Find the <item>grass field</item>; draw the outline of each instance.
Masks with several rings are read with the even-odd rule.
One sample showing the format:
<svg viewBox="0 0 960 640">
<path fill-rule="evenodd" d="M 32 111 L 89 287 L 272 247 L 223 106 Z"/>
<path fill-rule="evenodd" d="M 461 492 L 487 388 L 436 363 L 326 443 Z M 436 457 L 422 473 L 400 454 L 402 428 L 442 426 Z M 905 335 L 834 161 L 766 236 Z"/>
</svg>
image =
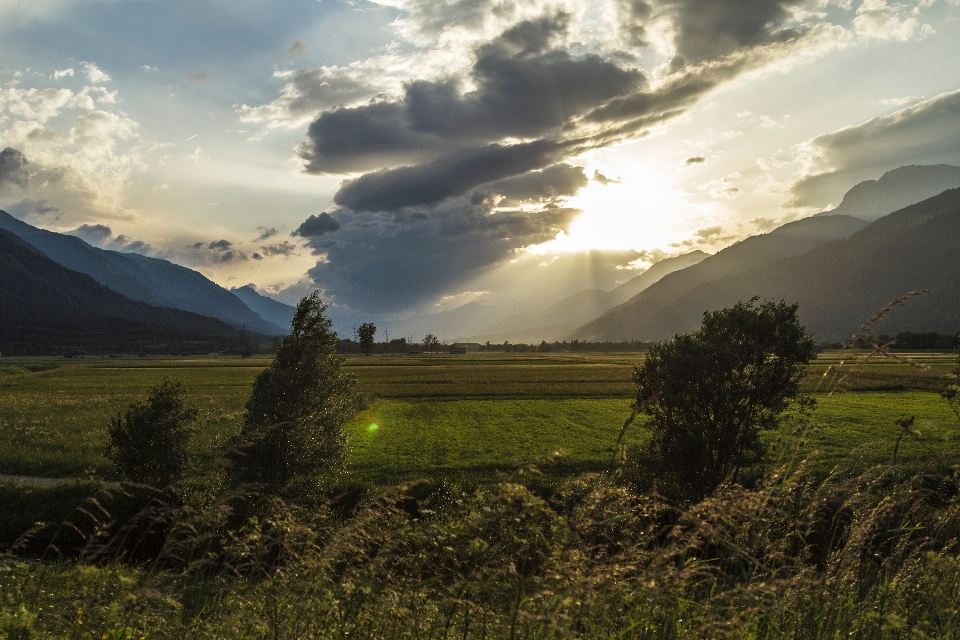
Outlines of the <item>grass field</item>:
<svg viewBox="0 0 960 640">
<path fill-rule="evenodd" d="M 643 354 L 479 354 L 460 356 L 437 355 L 350 357 L 345 369 L 356 375 L 368 405 L 347 428 L 351 449 L 350 467 L 359 480 L 381 484 L 422 476 L 493 473 L 534 464 L 559 474 L 606 468 L 620 427 L 629 412 L 632 366 Z M 193 463 L 199 470 L 212 465 L 228 438 L 239 430 L 251 383 L 269 358 L 210 357 L 204 358 L 172 358 L 0 359 L 0 474 L 75 477 L 91 473 L 110 475 L 111 465 L 103 456 L 108 420 L 166 375 L 183 381 L 191 401 L 201 409 Z M 815 454 L 825 465 L 852 454 L 876 462 L 889 457 L 898 432 L 895 419 L 914 414 L 922 436 L 905 438 L 900 453 L 906 459 L 953 452 L 960 425 L 937 392 L 952 369 L 951 354 L 912 354 L 930 367 L 924 371 L 904 364 L 877 362 L 856 365 L 855 353 L 824 353 L 809 369 L 803 388 L 818 392 L 819 408 L 813 420 L 826 426 L 808 435 L 804 455 Z M 779 435 L 793 443 L 792 426 Z M 633 428 L 632 438 L 642 437 L 642 429 Z"/>
<path fill-rule="evenodd" d="M 365 407 L 348 426 L 350 476 L 327 506 L 295 516 L 281 501 L 239 500 L 187 484 L 188 507 L 156 512 L 146 529 L 121 515 L 126 487 L 96 479 L 47 485 L 0 482 L 0 547 L 11 544 L 38 519 L 53 524 L 56 536 L 91 531 L 81 555 L 54 561 L 17 547 L 0 561 L 0 635 L 17 638 L 190 638 L 501 637 L 546 638 L 960 638 L 960 562 L 956 561 L 960 513 L 956 482 L 960 421 L 938 393 L 955 366 L 950 355 L 922 354 L 927 370 L 896 363 L 858 363 L 848 353 L 824 355 L 808 369 L 803 389 L 814 393 L 818 406 L 809 418 L 789 415 L 779 433 L 763 434 L 792 473 L 751 489 L 729 486 L 699 505 L 679 509 L 621 484 L 622 477 L 582 473 L 608 469 L 620 427 L 630 411 L 632 362 L 642 355 L 536 354 L 351 358 L 346 368 L 357 376 Z M 251 382 L 269 360 L 212 358 L 0 361 L 0 473 L 81 477 L 87 469 L 109 478 L 110 465 L 102 456 L 108 418 L 166 375 L 182 381 L 200 412 L 193 471 L 211 469 L 228 438 L 239 429 Z M 140 567 L 134 562 L 97 560 L 102 531 L 147 549 L 171 512 L 179 519 L 162 562 Z M 915 416 L 918 433 L 902 439 L 899 465 L 889 464 L 904 416 Z M 350 495 L 361 496 L 352 514 L 341 510 Z M 242 514 L 234 531 L 224 524 L 235 508 Z M 645 435 L 639 420 L 628 433 L 634 442 Z M 418 477 L 431 482 L 385 488 Z"/>
</svg>

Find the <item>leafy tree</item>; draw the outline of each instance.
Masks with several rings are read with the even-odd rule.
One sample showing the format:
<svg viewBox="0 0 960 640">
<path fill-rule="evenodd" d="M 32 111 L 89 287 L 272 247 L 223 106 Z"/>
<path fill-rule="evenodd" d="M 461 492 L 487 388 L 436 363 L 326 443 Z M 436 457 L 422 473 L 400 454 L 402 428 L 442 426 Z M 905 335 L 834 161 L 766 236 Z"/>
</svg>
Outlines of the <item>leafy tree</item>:
<svg viewBox="0 0 960 640">
<path fill-rule="evenodd" d="M 762 429 L 775 429 L 790 401 L 796 397 L 805 365 L 815 356 L 814 343 L 797 320 L 797 305 L 765 301 L 755 306 L 756 299 L 714 312 L 705 312 L 700 330 L 651 346 L 643 363 L 635 367 L 633 378 L 636 385 L 635 409 L 647 415 L 652 437 L 642 454 L 640 464 L 658 480 L 660 489 L 683 500 L 700 501 L 726 479 L 735 479 L 742 467 L 761 461 L 764 453 L 758 436 Z"/>
<path fill-rule="evenodd" d="M 357 333 L 359 340 L 360 351 L 366 355 L 370 355 L 374 348 L 374 338 L 377 328 L 373 323 L 364 323 L 358 328 Z"/>
<path fill-rule="evenodd" d="M 344 359 L 336 354 L 337 335 L 332 329 L 332 323 L 324 314 L 327 306 L 317 291 L 299 302 L 291 324 L 291 331 L 281 342 L 275 359 L 254 381 L 252 394 L 246 405 L 247 417 L 237 444 L 226 456 L 235 484 L 250 483 L 264 484 L 272 493 L 279 493 L 300 481 L 315 486 L 322 476 L 333 474 L 343 468 L 346 453 L 343 426 L 355 412 L 354 377 L 340 372 Z"/>
<path fill-rule="evenodd" d="M 440 342 L 438 338 L 432 334 L 427 334 L 424 339 L 424 351 L 435 352 L 439 347 Z"/>
<path fill-rule="evenodd" d="M 182 384 L 165 377 L 162 383 L 148 390 L 146 400 L 130 404 L 126 413 L 111 419 L 109 430 L 109 441 L 106 455 L 115 465 L 123 478 L 155 486 L 162 487 L 178 480 L 186 468 L 188 457 L 188 443 L 193 431 L 187 425 L 196 418 L 197 410 L 188 406 Z"/>
</svg>

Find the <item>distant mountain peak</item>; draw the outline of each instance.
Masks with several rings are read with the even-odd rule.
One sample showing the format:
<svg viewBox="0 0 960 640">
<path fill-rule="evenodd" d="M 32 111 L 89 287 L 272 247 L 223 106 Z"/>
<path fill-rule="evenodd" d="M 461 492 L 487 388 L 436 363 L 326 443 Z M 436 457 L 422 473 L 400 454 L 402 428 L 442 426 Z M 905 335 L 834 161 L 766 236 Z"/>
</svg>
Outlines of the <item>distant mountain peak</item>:
<svg viewBox="0 0 960 640">
<path fill-rule="evenodd" d="M 886 172 L 879 179 L 860 182 L 849 190 L 844 196 L 839 206 L 834 209 L 817 215 L 848 215 L 872 221 L 908 206 L 935 196 L 947 190 L 960 187 L 960 167 L 951 165 L 942 164 L 938 165 L 906 165 Z"/>
</svg>

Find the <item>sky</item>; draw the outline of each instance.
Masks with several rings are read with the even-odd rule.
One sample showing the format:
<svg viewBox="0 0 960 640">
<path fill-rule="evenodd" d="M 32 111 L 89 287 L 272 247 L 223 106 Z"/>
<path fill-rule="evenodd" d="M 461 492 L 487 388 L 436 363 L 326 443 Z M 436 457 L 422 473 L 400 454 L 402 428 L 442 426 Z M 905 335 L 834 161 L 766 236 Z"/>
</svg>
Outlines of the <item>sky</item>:
<svg viewBox="0 0 960 640">
<path fill-rule="evenodd" d="M 247 284 L 290 304 L 319 287 L 339 320 L 394 319 L 455 308 L 473 301 L 534 309 L 583 288 L 612 288 L 662 258 L 698 249 L 711 253 L 741 239 L 838 205 L 847 188 L 903 164 L 960 164 L 960 0 L 577 0 L 554 2 L 535 0 L 0 0 L 0 208 L 38 227 L 75 234 L 97 246 L 161 257 L 195 269 L 227 288 Z"/>
</svg>

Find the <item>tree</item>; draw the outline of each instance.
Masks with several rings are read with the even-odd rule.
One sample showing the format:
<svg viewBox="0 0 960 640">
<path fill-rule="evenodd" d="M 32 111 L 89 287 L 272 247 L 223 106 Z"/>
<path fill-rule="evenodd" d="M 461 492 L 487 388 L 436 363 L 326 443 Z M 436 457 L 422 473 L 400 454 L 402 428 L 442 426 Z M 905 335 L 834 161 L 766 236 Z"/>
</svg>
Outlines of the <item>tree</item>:
<svg viewBox="0 0 960 640">
<path fill-rule="evenodd" d="M 815 356 L 813 337 L 806 335 L 797 317 L 798 306 L 765 301 L 755 306 L 756 299 L 714 312 L 705 312 L 700 330 L 690 334 L 683 334 L 651 347 L 643 363 L 635 367 L 633 378 L 636 385 L 635 409 L 647 415 L 652 437 L 640 458 L 658 481 L 661 489 L 683 500 L 698 501 L 709 494 L 726 479 L 736 479 L 741 468 L 760 461 L 764 453 L 759 437 L 760 430 L 777 428 L 784 410 L 797 395 L 805 365 Z"/>
<path fill-rule="evenodd" d="M 374 336 L 377 330 L 376 326 L 372 323 L 363 323 L 357 331 L 359 341 L 360 351 L 366 355 L 370 355 L 374 348 Z"/>
<path fill-rule="evenodd" d="M 148 389 L 146 400 L 130 404 L 127 412 L 112 419 L 109 426 L 109 439 L 106 455 L 115 465 L 123 478 L 159 487 L 167 486 L 181 478 L 188 462 L 188 443 L 193 431 L 187 426 L 197 415 L 196 409 L 188 406 L 182 384 L 165 377 L 160 385 Z"/>
<path fill-rule="evenodd" d="M 424 351 L 435 352 L 438 348 L 440 343 L 438 338 L 432 334 L 427 334 L 424 339 Z"/>
<path fill-rule="evenodd" d="M 247 416 L 237 444 L 226 456 L 235 484 L 254 483 L 265 485 L 270 492 L 279 493 L 301 481 L 316 487 L 321 478 L 342 470 L 346 455 L 344 425 L 356 411 L 355 378 L 340 371 L 344 359 L 336 354 L 337 336 L 330 321 L 324 314 L 326 307 L 318 291 L 300 301 L 291 323 L 291 332 L 281 341 L 275 360 L 255 379 L 251 396 L 246 405 Z"/>
</svg>

